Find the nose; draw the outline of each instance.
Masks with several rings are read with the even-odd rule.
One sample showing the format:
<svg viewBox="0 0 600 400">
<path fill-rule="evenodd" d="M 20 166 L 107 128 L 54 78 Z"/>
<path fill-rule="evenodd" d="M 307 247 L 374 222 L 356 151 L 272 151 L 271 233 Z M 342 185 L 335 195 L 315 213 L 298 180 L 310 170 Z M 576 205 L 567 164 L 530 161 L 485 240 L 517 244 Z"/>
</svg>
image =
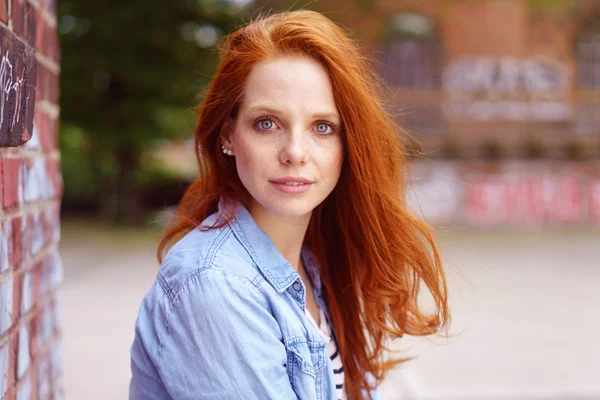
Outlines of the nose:
<svg viewBox="0 0 600 400">
<path fill-rule="evenodd" d="M 307 134 L 300 129 L 295 129 L 288 132 L 285 136 L 284 143 L 280 155 L 280 159 L 281 163 L 289 165 L 303 165 L 307 162 L 309 154 L 308 146 L 309 146 Z"/>
</svg>

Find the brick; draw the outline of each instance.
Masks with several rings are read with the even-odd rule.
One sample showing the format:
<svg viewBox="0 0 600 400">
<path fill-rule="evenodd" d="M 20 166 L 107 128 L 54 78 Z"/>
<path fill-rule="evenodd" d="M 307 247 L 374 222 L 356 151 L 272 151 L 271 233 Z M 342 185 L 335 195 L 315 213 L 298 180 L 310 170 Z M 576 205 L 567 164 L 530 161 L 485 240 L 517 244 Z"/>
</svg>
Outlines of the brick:
<svg viewBox="0 0 600 400">
<path fill-rule="evenodd" d="M 48 356 L 43 356 L 37 363 L 37 399 L 47 399 L 50 392 L 50 360 Z"/>
<path fill-rule="evenodd" d="M 32 140 L 37 140 L 44 153 L 54 149 L 55 147 L 52 142 L 52 139 L 47 137 L 47 129 L 45 126 L 45 121 L 46 115 L 40 112 L 34 116 L 32 129 L 33 131 L 32 136 Z"/>
<path fill-rule="evenodd" d="M 36 119 L 37 127 L 37 131 L 39 135 L 44 151 L 47 152 L 57 148 L 57 141 L 55 136 L 55 132 L 50 128 L 50 118 L 45 114 L 40 114 Z"/>
<path fill-rule="evenodd" d="M 13 247 L 12 221 L 9 220 L 5 221 L 1 221 L 0 224 L 0 273 L 10 269 L 12 259 Z"/>
<path fill-rule="evenodd" d="M 50 382 L 50 362 L 49 357 L 45 356 L 40 359 L 37 365 L 37 399 L 44 399 L 49 398 L 50 390 L 51 389 Z"/>
<path fill-rule="evenodd" d="M 35 303 L 34 298 L 34 274 L 31 269 L 23 273 L 23 278 L 21 281 L 22 288 L 21 290 L 21 294 L 20 315 L 22 316 L 28 313 L 33 307 Z"/>
<path fill-rule="evenodd" d="M 44 297 L 48 293 L 54 288 L 58 286 L 63 280 L 63 271 L 62 260 L 57 250 L 54 250 L 46 256 L 42 262 L 40 280 L 40 297 Z"/>
<path fill-rule="evenodd" d="M 53 130 L 50 123 L 51 121 L 50 117 L 46 115 L 42 115 L 40 118 L 42 131 L 41 133 L 43 141 L 43 145 L 44 151 L 49 151 L 54 149 L 58 146 L 57 135 L 58 133 Z"/>
<path fill-rule="evenodd" d="M 6 24 L 8 24 L 8 9 L 7 0 L 0 0 L 0 20 Z"/>
<path fill-rule="evenodd" d="M 11 17 L 13 28 L 14 33 L 19 36 L 23 36 L 24 26 L 25 0 L 11 0 L 12 2 L 11 13 Z"/>
<path fill-rule="evenodd" d="M 49 246 L 52 242 L 52 236 L 53 230 L 51 225 L 53 220 L 52 215 L 45 212 L 45 210 L 41 210 L 39 214 L 41 227 L 42 227 L 42 232 L 44 243 L 44 247 Z"/>
<path fill-rule="evenodd" d="M 59 140 L 60 124 L 60 120 L 61 119 L 57 118 L 53 120 L 51 120 L 52 130 L 54 133 L 54 137 L 55 141 L 54 142 L 54 147 L 57 148 L 59 147 Z"/>
<path fill-rule="evenodd" d="M 31 230 L 30 228 L 31 224 L 27 216 L 21 216 L 20 219 L 20 232 L 21 254 L 22 260 L 27 260 L 31 253 Z"/>
<path fill-rule="evenodd" d="M 17 376 L 19 380 L 24 376 L 28 369 L 31 361 L 31 358 L 29 348 L 29 331 L 27 325 L 23 325 L 18 333 L 18 346 L 17 369 Z"/>
<path fill-rule="evenodd" d="M 62 316 L 62 299 L 61 292 L 57 292 L 53 299 L 52 308 L 52 320 L 54 331 L 59 331 L 63 325 L 62 322 L 63 321 Z"/>
<path fill-rule="evenodd" d="M 46 92 L 45 95 L 44 99 L 50 102 L 51 102 L 52 96 L 53 85 L 52 76 L 53 76 L 52 71 L 47 68 L 45 68 L 44 74 L 44 78 L 45 82 L 44 83 Z"/>
<path fill-rule="evenodd" d="M 20 180 L 21 176 L 19 172 L 20 166 L 20 160 L 16 158 L 3 158 L 1 159 L 3 174 L 3 183 L 2 187 L 3 195 L 3 207 L 4 209 L 16 207 L 20 201 L 19 197 L 21 181 Z"/>
<path fill-rule="evenodd" d="M 46 69 L 43 65 L 39 64 L 41 65 L 37 65 L 36 72 L 36 95 L 39 100 L 43 100 L 47 99 L 47 94 L 48 90 L 46 86 L 46 72 L 45 74 Z"/>
<path fill-rule="evenodd" d="M 17 334 L 12 334 L 9 340 L 8 344 L 9 348 L 8 355 L 8 362 L 7 385 L 8 389 L 9 387 L 8 399 L 14 400 L 14 390 L 11 394 L 11 388 L 17 381 L 17 373 L 16 375 L 17 367 L 18 338 Z"/>
<path fill-rule="evenodd" d="M 22 163 L 23 175 L 23 199 L 25 203 L 38 202 L 36 201 L 55 198 L 56 196 L 55 186 L 56 184 L 48 174 L 46 160 L 42 158 L 38 158 Z"/>
<path fill-rule="evenodd" d="M 53 60 L 58 63 L 60 63 L 60 48 L 59 44 L 58 33 L 56 29 L 50 25 L 46 25 L 46 34 L 48 41 L 46 45 L 46 54 Z"/>
<path fill-rule="evenodd" d="M 16 400 L 31 400 L 32 398 L 32 384 L 31 380 L 29 376 L 27 376 L 24 381 L 17 394 Z"/>
<path fill-rule="evenodd" d="M 35 47 L 37 21 L 40 15 L 38 11 L 28 1 L 25 6 L 25 13 L 24 20 L 25 26 L 24 28 L 25 38 L 28 42 L 30 44 Z"/>
<path fill-rule="evenodd" d="M 41 285 L 40 281 L 41 277 L 41 261 L 39 261 L 32 267 L 33 281 L 33 302 L 34 306 L 38 305 L 40 301 L 40 297 Z M 37 325 L 36 327 L 36 334 L 37 332 Z"/>
<path fill-rule="evenodd" d="M 40 100 L 48 100 L 49 96 L 49 90 L 48 79 L 47 68 L 42 65 L 37 66 L 36 80 L 37 78 L 36 85 L 36 93 L 39 97 Z"/>
<path fill-rule="evenodd" d="M 44 346 L 48 341 L 51 337 L 54 331 L 53 308 L 51 303 L 49 300 L 42 308 L 41 312 L 38 316 L 38 337 L 40 346 Z"/>
<path fill-rule="evenodd" d="M 18 323 L 20 314 L 20 307 L 21 295 L 22 283 L 21 285 L 22 279 L 22 274 L 17 272 L 13 272 L 12 295 L 12 313 L 11 311 L 12 319 L 12 326 L 14 326 Z"/>
<path fill-rule="evenodd" d="M 39 212 L 35 212 L 30 215 L 29 222 L 30 222 L 31 242 L 31 254 L 33 258 L 43 249 L 45 242 L 43 227 Z"/>
<path fill-rule="evenodd" d="M 51 71 L 49 71 L 48 80 L 49 78 L 49 101 L 53 103 L 54 104 L 58 104 L 59 98 L 59 89 L 60 91 L 59 80 L 58 75 Z"/>
<path fill-rule="evenodd" d="M 12 268 L 15 269 L 19 267 L 23 259 L 25 259 L 27 254 L 28 248 L 23 246 L 23 232 L 26 227 L 26 217 L 17 217 L 12 219 L 11 223 L 12 225 L 12 241 L 13 245 L 12 254 L 12 258 L 10 261 Z M 25 220 L 25 224 L 23 223 Z"/>
<path fill-rule="evenodd" d="M 43 51 L 46 47 L 45 35 L 46 29 L 46 23 L 44 18 L 42 18 L 40 9 L 37 12 L 38 14 L 36 26 L 36 37 L 35 39 L 36 47 L 41 53 L 45 53 Z"/>
<path fill-rule="evenodd" d="M 59 205 L 54 207 L 48 207 L 43 210 L 44 218 L 48 226 L 49 231 L 47 233 L 48 243 L 58 243 L 60 240 L 60 209 Z"/>
<path fill-rule="evenodd" d="M 29 323 L 29 335 L 30 343 L 29 341 L 30 356 L 33 364 L 37 362 L 36 356 L 38 358 L 40 348 L 39 347 L 39 342 L 37 330 L 37 318 L 32 318 Z M 37 376 L 38 378 L 37 369 L 34 365 L 29 368 L 29 375 L 31 379 L 32 385 L 34 388 L 37 384 Z"/>
<path fill-rule="evenodd" d="M 39 311 L 29 320 L 30 345 L 29 343 L 31 358 L 35 362 L 37 356 L 40 349 L 39 344 L 39 335 L 38 331 L 39 327 Z M 37 376 L 37 372 L 34 372 L 30 370 L 30 374 Z"/>
<path fill-rule="evenodd" d="M 9 280 L 5 282 L 0 284 L 0 336 L 6 333 L 12 325 L 13 315 L 13 279 L 9 279 Z"/>
<path fill-rule="evenodd" d="M 51 344 L 49 353 L 50 357 L 51 369 L 51 376 L 52 380 L 56 380 L 60 376 L 62 368 L 61 367 L 62 363 L 61 362 L 61 351 L 62 345 L 60 337 Z"/>
<path fill-rule="evenodd" d="M 64 184 L 62 179 L 62 175 L 60 171 L 60 162 L 57 160 L 48 160 L 46 164 L 46 168 L 51 185 L 49 189 L 49 198 L 58 198 L 62 197 L 63 189 Z"/>
<path fill-rule="evenodd" d="M 7 378 L 9 371 L 9 346 L 8 342 L 7 342 L 0 346 L 0 398 L 4 398 L 8 390 L 6 377 Z"/>
</svg>

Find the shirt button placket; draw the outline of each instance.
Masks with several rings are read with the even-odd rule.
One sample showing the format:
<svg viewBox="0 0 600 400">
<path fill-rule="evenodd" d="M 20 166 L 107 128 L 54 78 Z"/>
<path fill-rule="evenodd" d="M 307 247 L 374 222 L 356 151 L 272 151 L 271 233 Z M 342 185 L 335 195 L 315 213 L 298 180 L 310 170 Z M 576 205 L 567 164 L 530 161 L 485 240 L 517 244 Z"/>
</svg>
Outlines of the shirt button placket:
<svg viewBox="0 0 600 400">
<path fill-rule="evenodd" d="M 293 291 L 294 291 L 301 306 L 304 307 L 304 296 L 303 287 L 300 281 L 295 281 L 292 286 Z"/>
</svg>

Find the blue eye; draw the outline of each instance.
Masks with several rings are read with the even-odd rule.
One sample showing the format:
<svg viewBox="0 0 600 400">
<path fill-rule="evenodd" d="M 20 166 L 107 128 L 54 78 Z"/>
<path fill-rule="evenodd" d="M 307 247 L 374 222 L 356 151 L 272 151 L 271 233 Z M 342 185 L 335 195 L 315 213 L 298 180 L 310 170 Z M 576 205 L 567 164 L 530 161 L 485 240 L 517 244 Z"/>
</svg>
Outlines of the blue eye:
<svg viewBox="0 0 600 400">
<path fill-rule="evenodd" d="M 317 131 L 322 134 L 326 134 L 328 133 L 327 129 L 331 127 L 327 124 L 325 123 L 321 123 L 317 125 Z"/>
<path fill-rule="evenodd" d="M 321 135 L 326 136 L 333 134 L 335 131 L 335 126 L 330 123 L 328 123 L 322 122 L 318 124 L 316 128 L 317 132 Z"/>
<path fill-rule="evenodd" d="M 272 120 L 268 119 L 258 120 L 258 125 L 259 129 L 264 130 L 269 130 L 274 127 L 274 123 Z"/>
</svg>

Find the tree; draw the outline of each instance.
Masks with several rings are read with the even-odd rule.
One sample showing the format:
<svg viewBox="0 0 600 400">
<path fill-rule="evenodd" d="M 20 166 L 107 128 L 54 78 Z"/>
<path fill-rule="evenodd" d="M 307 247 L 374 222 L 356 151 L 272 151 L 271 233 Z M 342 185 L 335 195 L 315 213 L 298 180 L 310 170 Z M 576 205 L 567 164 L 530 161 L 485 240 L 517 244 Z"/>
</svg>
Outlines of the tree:
<svg viewBox="0 0 600 400">
<path fill-rule="evenodd" d="M 134 178 L 139 165 L 141 153 L 158 139 L 191 135 L 193 126 L 193 113 L 189 112 L 199 101 L 197 96 L 208 81 L 216 66 L 217 54 L 213 45 L 220 35 L 231 30 L 242 17 L 244 2 L 209 0 L 132 0 L 124 2 L 120 0 L 60 0 L 59 5 L 59 28 L 62 52 L 61 77 L 61 137 L 65 142 L 75 134 L 85 145 L 76 147 L 86 153 L 78 156 L 82 171 L 89 170 L 92 175 L 79 181 L 91 181 L 89 193 L 95 197 L 98 206 L 105 216 L 123 222 L 137 222 L 140 216 Z M 69 157 L 69 147 L 65 144 L 62 158 Z M 64 159 L 63 166 L 78 167 Z M 69 192 L 69 181 L 65 180 L 65 193 Z"/>
</svg>

